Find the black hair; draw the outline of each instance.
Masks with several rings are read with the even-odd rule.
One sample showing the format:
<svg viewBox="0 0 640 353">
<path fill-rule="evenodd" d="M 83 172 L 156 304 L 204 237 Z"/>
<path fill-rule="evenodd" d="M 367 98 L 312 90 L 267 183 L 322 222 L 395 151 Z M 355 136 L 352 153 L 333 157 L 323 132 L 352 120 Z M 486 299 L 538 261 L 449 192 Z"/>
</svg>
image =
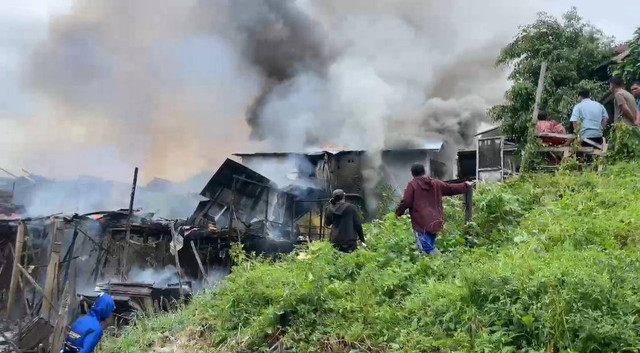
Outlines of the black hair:
<svg viewBox="0 0 640 353">
<path fill-rule="evenodd" d="M 424 176 L 426 173 L 426 171 L 424 165 L 420 163 L 414 163 L 411 168 L 411 172 L 414 177 Z"/>
<path fill-rule="evenodd" d="M 608 82 L 612 84 L 617 87 L 622 87 L 624 86 L 624 82 L 622 78 L 618 77 L 611 77 Z"/>
<path fill-rule="evenodd" d="M 549 116 L 547 112 L 543 110 L 542 110 L 540 111 L 539 111 L 537 119 L 540 121 L 543 121 L 548 120 Z"/>
<path fill-rule="evenodd" d="M 590 91 L 587 89 L 580 89 L 578 92 L 578 96 L 584 99 L 590 98 Z"/>
<path fill-rule="evenodd" d="M 631 85 L 633 86 L 634 85 L 640 86 L 640 80 L 635 80 L 637 81 L 633 81 Z"/>
</svg>

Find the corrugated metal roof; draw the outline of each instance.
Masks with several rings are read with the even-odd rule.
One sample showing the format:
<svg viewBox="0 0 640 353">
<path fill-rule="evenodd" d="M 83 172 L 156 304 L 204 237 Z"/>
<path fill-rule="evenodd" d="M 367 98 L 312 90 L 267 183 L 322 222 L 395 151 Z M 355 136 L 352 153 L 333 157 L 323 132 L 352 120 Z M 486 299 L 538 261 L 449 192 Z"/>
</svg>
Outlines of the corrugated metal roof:
<svg viewBox="0 0 640 353">
<path fill-rule="evenodd" d="M 319 150 L 303 152 L 266 152 L 244 153 L 235 153 L 232 155 L 241 157 L 260 156 L 266 157 L 270 156 L 275 157 L 280 157 L 290 155 L 320 156 L 326 154 L 330 154 L 335 155 L 343 153 L 363 153 L 368 151 L 360 149 L 345 149 L 343 150 Z M 426 142 L 421 146 L 412 148 L 398 149 L 384 149 L 383 152 L 419 151 L 433 151 L 438 152 L 444 147 L 444 141 L 436 141 L 432 142 Z"/>
</svg>

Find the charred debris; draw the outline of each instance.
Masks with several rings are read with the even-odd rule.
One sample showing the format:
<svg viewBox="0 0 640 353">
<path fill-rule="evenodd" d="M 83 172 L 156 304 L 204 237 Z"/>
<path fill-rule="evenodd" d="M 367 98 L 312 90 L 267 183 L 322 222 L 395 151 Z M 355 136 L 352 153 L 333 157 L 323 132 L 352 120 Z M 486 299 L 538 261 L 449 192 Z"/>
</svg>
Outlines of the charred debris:
<svg viewBox="0 0 640 353">
<path fill-rule="evenodd" d="M 114 329 L 127 324 L 137 314 L 169 310 L 181 301 L 188 300 L 199 289 L 212 286 L 231 271 L 230 249 L 234 243 L 240 243 L 246 251 L 268 256 L 291 252 L 296 244 L 322 238 L 326 231 L 321 225 L 322 211 L 328 199 L 326 192 L 315 188 L 289 186 L 281 189 L 271 180 L 240 163 L 227 159 L 208 182 L 200 194 L 206 199 L 199 203 L 189 219 L 167 219 L 133 209 L 133 201 L 128 209 L 67 215 L 61 214 L 38 218 L 20 218 L 25 209 L 13 204 L 6 194 L 0 202 L 0 315 L 3 319 L 0 329 L 0 348 L 19 349 L 24 352 L 53 350 L 63 337 L 64 328 L 80 315 L 86 313 L 101 290 L 110 293 L 116 301 L 116 311 L 109 326 Z M 135 198 L 135 177 L 130 198 Z"/>
</svg>

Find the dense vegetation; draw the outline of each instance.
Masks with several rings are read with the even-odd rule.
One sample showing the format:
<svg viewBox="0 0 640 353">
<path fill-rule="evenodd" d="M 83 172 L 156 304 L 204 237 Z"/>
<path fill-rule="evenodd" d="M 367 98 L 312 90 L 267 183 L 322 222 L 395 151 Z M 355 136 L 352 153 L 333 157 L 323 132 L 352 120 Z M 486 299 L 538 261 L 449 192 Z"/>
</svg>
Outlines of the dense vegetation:
<svg viewBox="0 0 640 353">
<path fill-rule="evenodd" d="M 514 83 L 505 95 L 506 103 L 492 107 L 490 114 L 495 121 L 502 123 L 502 131 L 505 136 L 521 141 L 526 139 L 533 110 L 538 79 L 542 62 L 546 60 L 548 64 L 540 110 L 545 110 L 553 118 L 567 125 L 579 88 L 589 88 L 595 99 L 602 100 L 607 89 L 606 81 L 608 77 L 607 70 L 598 70 L 601 64 L 606 63 L 613 55 L 613 41 L 601 31 L 583 20 L 574 8 L 558 19 L 545 13 L 540 13 L 537 21 L 521 28 L 515 39 L 503 49 L 497 60 L 497 65 L 505 65 L 513 68 L 509 78 Z"/>
<path fill-rule="evenodd" d="M 122 336 L 108 340 L 101 351 L 117 353 L 150 351 L 163 346 L 165 351 L 246 352 L 266 351 L 278 342 L 292 352 L 636 352 L 640 350 L 640 194 L 636 177 L 640 164 L 623 162 L 606 168 L 602 173 L 561 171 L 555 174 L 516 176 L 504 184 L 481 186 L 475 197 L 475 223 L 464 225 L 461 199 L 453 198 L 447 201 L 447 228 L 439 243 L 444 255 L 438 258 L 421 256 L 417 251 L 407 218 L 398 220 L 390 215 L 367 226 L 369 247 L 348 255 L 337 253 L 325 242 L 314 243 L 276 262 L 250 259 L 236 252 L 239 265 L 217 290 L 203 293 L 181 311 L 140 321 Z"/>
<path fill-rule="evenodd" d="M 640 28 L 638 28 L 635 33 L 634 37 L 628 44 L 630 52 L 629 57 L 614 68 L 613 73 L 614 75 L 622 77 L 625 81 L 625 82 L 630 83 L 637 80 L 640 80 Z"/>
</svg>

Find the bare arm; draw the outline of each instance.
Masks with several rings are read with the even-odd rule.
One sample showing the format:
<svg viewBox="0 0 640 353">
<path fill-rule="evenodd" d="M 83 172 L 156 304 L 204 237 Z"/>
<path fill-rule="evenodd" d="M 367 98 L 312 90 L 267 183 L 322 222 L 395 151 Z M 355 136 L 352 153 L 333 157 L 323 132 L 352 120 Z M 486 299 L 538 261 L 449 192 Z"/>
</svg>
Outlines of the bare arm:
<svg viewBox="0 0 640 353">
<path fill-rule="evenodd" d="M 608 123 L 609 116 L 607 111 L 605 107 L 602 104 L 601 107 L 602 120 L 601 122 L 603 131 L 604 131 Z"/>
<path fill-rule="evenodd" d="M 578 105 L 574 106 L 570 120 L 571 123 L 574 130 L 574 133 L 577 134 L 579 130 L 579 123 L 581 120 L 580 111 Z"/>
<path fill-rule="evenodd" d="M 635 124 L 636 117 L 631 111 L 627 105 L 624 96 L 619 92 L 614 95 L 614 103 L 622 112 L 622 116 L 626 119 L 633 124 Z"/>
<path fill-rule="evenodd" d="M 625 103 L 619 106 L 621 109 L 624 117 L 628 119 L 631 122 L 635 124 L 636 117 Z"/>
</svg>

